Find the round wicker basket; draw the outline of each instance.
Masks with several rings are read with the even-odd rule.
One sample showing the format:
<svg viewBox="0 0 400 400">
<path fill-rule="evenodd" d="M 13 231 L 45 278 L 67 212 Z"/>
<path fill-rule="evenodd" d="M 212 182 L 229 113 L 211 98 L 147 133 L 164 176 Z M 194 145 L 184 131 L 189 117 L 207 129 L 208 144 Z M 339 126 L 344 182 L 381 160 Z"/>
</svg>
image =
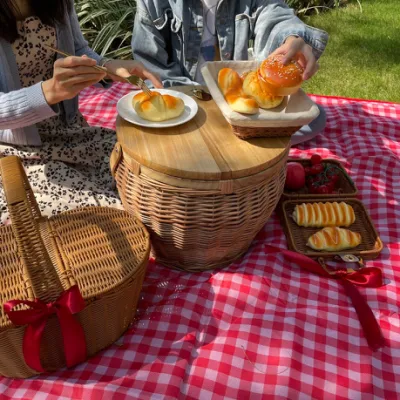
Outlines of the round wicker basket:
<svg viewBox="0 0 400 400">
<path fill-rule="evenodd" d="M 131 124 L 119 117 L 117 121 L 117 143 L 111 156 L 111 170 L 116 180 L 118 191 L 125 209 L 140 219 L 150 231 L 153 255 L 163 265 L 188 271 L 199 271 L 227 265 L 245 253 L 251 242 L 273 212 L 283 191 L 286 161 L 290 146 L 290 137 L 264 138 L 242 140 L 237 137 L 213 100 L 209 101 L 198 100 L 198 113 L 192 120 L 182 125 L 158 130 Z M 182 86 L 173 89 L 189 94 L 192 88 Z"/>
<path fill-rule="evenodd" d="M 77 285 L 85 303 L 83 309 L 73 316 L 83 328 L 86 341 L 86 356 L 90 357 L 119 338 L 128 327 L 134 317 L 147 265 L 150 248 L 149 236 L 142 223 L 124 211 L 99 207 L 82 208 L 60 214 L 49 219 L 41 216 L 21 163 L 17 157 L 11 156 L 0 159 L 0 167 L 3 185 L 12 222 L 10 226 L 0 226 L 0 301 L 2 305 L 12 300 L 33 301 L 37 299 L 47 304 L 56 301 L 62 293 Z M 2 306 L 0 310 L 0 374 L 9 377 L 25 378 L 39 373 L 27 365 L 23 352 L 23 339 L 27 326 L 13 326 Z M 42 367 L 47 371 L 58 370 L 66 365 L 62 336 L 57 316 L 51 315 L 47 321 L 40 345 L 40 358 Z"/>
<path fill-rule="evenodd" d="M 165 175 L 138 164 L 116 144 L 112 158 L 112 168 L 114 172 L 119 193 L 125 209 L 140 219 L 150 231 L 153 254 L 157 261 L 166 266 L 193 272 L 226 266 L 245 253 L 256 235 L 267 221 L 275 208 L 282 193 L 285 179 L 285 157 L 272 167 L 252 176 L 231 181 L 216 182 L 184 180 Z"/>
</svg>

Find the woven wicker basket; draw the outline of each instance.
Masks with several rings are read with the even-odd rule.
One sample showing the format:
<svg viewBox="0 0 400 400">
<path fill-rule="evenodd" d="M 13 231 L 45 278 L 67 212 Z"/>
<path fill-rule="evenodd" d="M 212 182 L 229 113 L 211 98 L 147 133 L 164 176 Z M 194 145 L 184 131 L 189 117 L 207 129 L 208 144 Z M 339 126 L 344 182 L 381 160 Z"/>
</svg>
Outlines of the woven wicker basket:
<svg viewBox="0 0 400 400">
<path fill-rule="evenodd" d="M 361 201 L 353 198 L 335 198 L 315 199 L 287 200 L 283 202 L 281 210 L 281 219 L 287 239 L 289 249 L 313 258 L 338 260 L 340 256 L 351 255 L 359 257 L 363 259 L 373 259 L 378 257 L 383 248 L 382 242 L 378 234 L 370 217 Z M 353 207 L 355 215 L 355 221 L 348 229 L 361 234 L 361 244 L 355 248 L 336 252 L 322 251 L 316 251 L 306 245 L 309 237 L 319 231 L 321 228 L 302 227 L 297 225 L 292 217 L 293 212 L 296 206 L 305 202 L 309 203 L 320 202 L 336 202 L 342 201 Z"/>
<path fill-rule="evenodd" d="M 148 260 L 150 246 L 148 233 L 142 224 L 126 212 L 102 207 L 81 208 L 49 218 L 42 217 L 22 166 L 18 158 L 12 156 L 0 159 L 1 174 L 12 225 L 0 227 L 0 305 L 12 300 L 33 301 L 38 298 L 46 304 L 56 301 L 62 293 L 77 285 L 84 300 L 84 308 L 73 316 L 83 328 L 86 341 L 86 356 L 90 357 L 119 338 L 128 327 L 134 316 Z M 26 362 L 23 352 L 23 340 L 27 326 L 14 326 L 1 306 L 0 315 L 0 375 L 23 378 L 38 374 Z M 66 363 L 60 326 L 56 315 L 50 315 L 40 342 L 40 360 L 44 370 L 51 371 L 64 367 Z"/>
<path fill-rule="evenodd" d="M 319 201 L 330 198 L 346 198 L 350 197 L 353 198 L 358 195 L 357 187 L 340 162 L 334 159 L 324 159 L 322 163 L 327 163 L 332 164 L 338 168 L 339 181 L 336 184 L 336 193 L 322 194 L 317 194 L 309 193 L 306 186 L 299 190 L 290 190 L 285 188 L 281 199 L 304 199 L 304 201 L 315 200 Z M 289 158 L 287 162 L 294 162 L 301 163 L 305 167 L 310 167 L 311 163 L 310 159 L 293 158 Z"/>
<path fill-rule="evenodd" d="M 225 182 L 195 181 L 176 178 L 154 171 L 139 164 L 124 151 L 118 142 L 111 158 L 111 167 L 116 179 L 118 190 L 125 209 L 139 218 L 151 232 L 152 251 L 157 261 L 167 266 L 188 271 L 200 271 L 218 267 L 226 266 L 246 252 L 251 242 L 266 222 L 275 208 L 282 192 L 285 179 L 285 156 L 276 164 L 267 170 L 252 176 Z"/>
<path fill-rule="evenodd" d="M 202 69 L 203 76 L 211 95 L 235 134 L 242 139 L 248 139 L 258 137 L 274 137 L 291 136 L 303 126 L 308 124 L 319 116 L 319 110 L 316 104 L 301 90 L 292 96 L 286 97 L 281 105 L 273 109 L 268 110 L 260 109 L 259 113 L 252 115 L 245 115 L 233 111 L 225 100 L 223 95 L 218 86 L 218 73 L 223 68 L 232 68 L 240 74 L 258 69 L 259 64 L 257 61 L 218 61 L 206 63 Z"/>
</svg>

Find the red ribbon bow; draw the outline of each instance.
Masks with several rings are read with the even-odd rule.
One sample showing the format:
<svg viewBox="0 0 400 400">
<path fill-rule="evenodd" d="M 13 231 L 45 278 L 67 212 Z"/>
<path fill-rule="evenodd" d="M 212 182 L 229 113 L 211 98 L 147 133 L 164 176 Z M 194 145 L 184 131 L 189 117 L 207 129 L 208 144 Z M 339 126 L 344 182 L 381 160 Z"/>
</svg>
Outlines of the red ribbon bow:
<svg viewBox="0 0 400 400">
<path fill-rule="evenodd" d="M 41 364 L 40 357 L 40 348 L 41 338 L 45 328 L 48 318 L 53 314 L 57 315 L 60 325 L 63 338 L 64 350 L 67 366 L 70 367 L 79 363 L 86 359 L 86 344 L 85 335 L 82 326 L 73 316 L 84 308 L 85 304 L 78 287 L 76 285 L 63 292 L 55 302 L 45 303 L 38 299 L 34 301 L 15 300 L 9 301 L 4 304 L 4 311 L 14 325 L 27 325 L 24 336 L 23 343 L 23 352 L 26 364 L 35 371 L 41 372 L 45 372 Z M 13 308 L 19 305 L 25 305 L 31 308 L 27 310 L 23 310 L 13 311 Z"/>
<path fill-rule="evenodd" d="M 318 262 L 304 255 L 291 251 L 278 248 L 266 244 L 265 248 L 268 253 L 279 252 L 288 260 L 294 262 L 304 269 L 328 278 L 334 278 L 340 281 L 344 288 L 346 293 L 351 300 L 356 311 L 365 336 L 369 346 L 374 352 L 385 345 L 385 341 L 378 323 L 371 309 L 366 301 L 362 296 L 355 285 L 376 288 L 383 286 L 382 274 L 380 269 L 375 267 L 362 268 L 358 271 L 348 273 L 342 270 L 336 271 L 330 275 Z"/>
</svg>

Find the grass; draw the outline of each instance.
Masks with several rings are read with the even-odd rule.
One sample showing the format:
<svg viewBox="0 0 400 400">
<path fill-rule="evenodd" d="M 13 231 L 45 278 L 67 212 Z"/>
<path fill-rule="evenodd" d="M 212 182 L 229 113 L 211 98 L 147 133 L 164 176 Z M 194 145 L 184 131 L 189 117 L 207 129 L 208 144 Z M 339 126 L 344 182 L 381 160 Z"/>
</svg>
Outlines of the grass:
<svg viewBox="0 0 400 400">
<path fill-rule="evenodd" d="M 304 18 L 307 24 L 320 28 L 328 32 L 330 36 L 328 45 L 320 61 L 320 72 L 303 86 L 308 93 L 391 101 L 400 103 L 400 23 L 399 0 L 362 0 L 362 11 L 356 2 L 344 8 L 334 10 L 321 14 Z"/>
</svg>

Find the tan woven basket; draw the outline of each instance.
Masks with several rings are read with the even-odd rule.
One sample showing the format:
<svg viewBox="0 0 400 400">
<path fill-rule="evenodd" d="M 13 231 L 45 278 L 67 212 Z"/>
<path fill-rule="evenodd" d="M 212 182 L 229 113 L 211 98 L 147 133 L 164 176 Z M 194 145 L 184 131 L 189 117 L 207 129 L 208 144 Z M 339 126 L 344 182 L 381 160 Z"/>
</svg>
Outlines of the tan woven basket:
<svg viewBox="0 0 400 400">
<path fill-rule="evenodd" d="M 363 259 L 373 259 L 378 257 L 383 248 L 382 242 L 375 228 L 373 223 L 362 202 L 353 198 L 335 198 L 317 199 L 309 199 L 287 200 L 283 202 L 281 210 L 281 219 L 287 239 L 289 249 L 313 258 L 336 259 L 341 256 L 350 255 L 360 257 Z M 354 208 L 355 222 L 347 228 L 353 231 L 361 234 L 361 244 L 355 248 L 338 252 L 320 251 L 314 250 L 306 245 L 309 237 L 323 228 L 300 227 L 296 224 L 292 217 L 293 212 L 296 206 L 303 203 L 326 202 L 336 202 L 342 201 Z"/>
<path fill-rule="evenodd" d="M 293 95 L 286 97 L 281 105 L 273 109 L 261 109 L 256 115 L 246 115 L 233 111 L 225 100 L 223 95 L 218 86 L 218 73 L 223 68 L 232 68 L 240 74 L 256 70 L 260 64 L 256 61 L 218 61 L 214 62 L 207 62 L 202 69 L 202 74 L 211 95 L 235 134 L 242 139 L 248 139 L 258 137 L 287 137 L 292 135 L 303 126 L 308 124 L 319 116 L 319 108 L 301 89 Z"/>
<path fill-rule="evenodd" d="M 304 201 L 308 201 L 311 199 L 319 201 L 330 198 L 341 198 L 356 197 L 358 193 L 357 187 L 340 162 L 334 159 L 324 159 L 322 163 L 327 163 L 332 164 L 338 168 L 339 181 L 336 184 L 336 193 L 322 194 L 317 194 L 309 193 L 306 186 L 299 190 L 290 190 L 285 188 L 281 199 L 304 199 Z M 311 159 L 289 158 L 287 162 L 296 162 L 300 163 L 305 167 L 311 167 Z"/>
<path fill-rule="evenodd" d="M 136 219 L 123 211 L 99 207 L 80 208 L 49 218 L 42 217 L 22 166 L 18 158 L 12 156 L 0 159 L 0 166 L 3 184 L 13 225 L 0 227 L 0 305 L 13 300 L 40 300 L 46 303 L 55 302 L 62 293 L 77 284 L 85 303 L 83 310 L 73 316 L 83 326 L 88 358 L 118 339 L 128 327 L 134 317 L 147 265 L 150 247 L 149 236 L 143 225 Z M 0 375 L 23 378 L 38 374 L 26 364 L 23 352 L 23 338 L 27 326 L 14 326 L 1 306 L 0 313 Z M 41 342 L 40 353 L 41 364 L 46 371 L 52 371 L 64 367 L 66 363 L 61 332 L 57 316 L 51 315 L 47 322 Z"/>
<path fill-rule="evenodd" d="M 286 136 L 290 137 L 301 128 L 301 126 L 289 127 L 270 127 L 272 128 L 264 127 L 246 127 L 230 124 L 233 131 L 239 138 L 244 140 L 252 138 L 263 137 L 282 137 Z"/>
<path fill-rule="evenodd" d="M 147 227 L 151 233 L 152 250 L 157 261 L 167 266 L 188 271 L 200 271 L 227 265 L 245 253 L 253 239 L 266 222 L 275 208 L 282 192 L 285 179 L 285 163 L 287 154 L 272 167 L 260 173 L 231 181 L 206 181 L 183 179 L 168 176 L 139 164 L 124 151 L 118 142 L 111 158 L 111 167 L 116 179 L 118 190 L 125 209 L 139 218 Z"/>
</svg>

